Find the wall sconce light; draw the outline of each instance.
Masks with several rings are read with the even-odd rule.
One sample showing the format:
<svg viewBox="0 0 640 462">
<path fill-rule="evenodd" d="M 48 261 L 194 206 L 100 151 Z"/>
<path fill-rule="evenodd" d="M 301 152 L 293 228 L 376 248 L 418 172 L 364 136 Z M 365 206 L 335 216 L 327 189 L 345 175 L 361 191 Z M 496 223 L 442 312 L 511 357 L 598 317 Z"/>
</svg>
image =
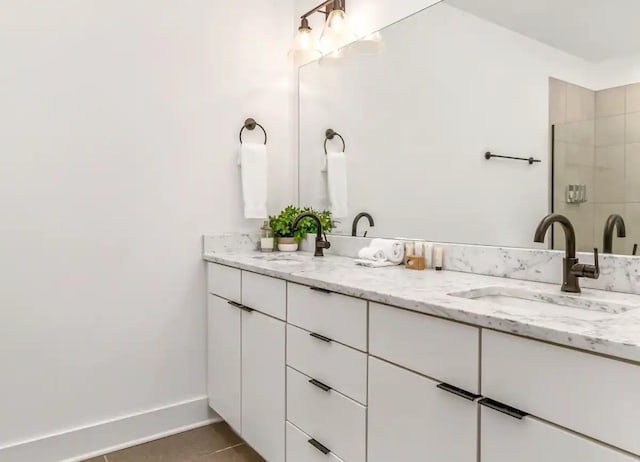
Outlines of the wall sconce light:
<svg viewBox="0 0 640 462">
<path fill-rule="evenodd" d="M 352 28 L 346 15 L 346 0 L 328 0 L 318 5 L 311 10 L 301 16 L 301 25 L 294 39 L 289 55 L 297 66 L 318 58 L 324 54 L 329 54 L 340 48 L 341 48 L 358 39 Z M 307 18 L 315 13 L 320 13 L 326 16 L 325 25 L 319 42 L 314 38 Z"/>
</svg>

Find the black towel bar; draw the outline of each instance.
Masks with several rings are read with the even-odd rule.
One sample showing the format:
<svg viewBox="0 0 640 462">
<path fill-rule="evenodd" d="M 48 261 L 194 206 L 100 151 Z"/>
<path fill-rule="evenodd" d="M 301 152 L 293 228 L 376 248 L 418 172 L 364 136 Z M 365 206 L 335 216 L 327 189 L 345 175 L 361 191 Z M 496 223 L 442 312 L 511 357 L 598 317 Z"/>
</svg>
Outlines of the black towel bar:
<svg viewBox="0 0 640 462">
<path fill-rule="evenodd" d="M 534 159 L 533 157 L 526 158 L 520 157 L 505 156 L 492 154 L 491 152 L 486 152 L 484 155 L 485 159 L 490 160 L 488 159 L 495 158 L 499 158 L 515 160 L 519 160 L 526 161 L 531 165 L 534 163 L 538 163 L 542 161 L 538 159 Z"/>
</svg>

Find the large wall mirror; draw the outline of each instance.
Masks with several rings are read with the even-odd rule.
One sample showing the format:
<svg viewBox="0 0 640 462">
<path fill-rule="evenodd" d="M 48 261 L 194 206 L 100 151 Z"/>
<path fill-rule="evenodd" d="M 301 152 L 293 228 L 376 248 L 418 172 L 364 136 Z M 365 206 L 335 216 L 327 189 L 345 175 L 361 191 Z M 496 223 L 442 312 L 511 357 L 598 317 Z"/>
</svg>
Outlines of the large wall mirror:
<svg viewBox="0 0 640 462">
<path fill-rule="evenodd" d="M 445 0 L 380 31 L 382 45 L 375 54 L 362 54 L 354 44 L 343 50 L 340 58 L 316 61 L 299 68 L 299 203 L 329 208 L 324 146 L 326 129 L 332 128 L 345 139 L 348 170 L 348 213 L 334 233 L 351 235 L 353 218 L 362 211 L 372 215 L 376 225 L 370 229 L 366 220 L 361 222 L 358 235 L 418 238 L 434 241 L 535 248 L 533 233 L 540 219 L 552 210 L 569 216 L 576 229 L 578 251 L 605 250 L 605 224 L 611 215 L 619 215 L 626 224 L 626 238 L 619 238 L 614 230 L 611 252 L 630 255 L 640 239 L 640 30 L 635 22 L 640 15 L 640 0 L 540 0 L 533 2 L 513 2 L 509 0 Z M 558 229 L 545 247 L 563 249 L 564 237 Z M 328 150 L 342 150 L 342 143 L 337 137 L 327 143 Z M 533 159 L 540 162 L 496 157 L 485 158 L 487 152 L 500 156 Z"/>
</svg>

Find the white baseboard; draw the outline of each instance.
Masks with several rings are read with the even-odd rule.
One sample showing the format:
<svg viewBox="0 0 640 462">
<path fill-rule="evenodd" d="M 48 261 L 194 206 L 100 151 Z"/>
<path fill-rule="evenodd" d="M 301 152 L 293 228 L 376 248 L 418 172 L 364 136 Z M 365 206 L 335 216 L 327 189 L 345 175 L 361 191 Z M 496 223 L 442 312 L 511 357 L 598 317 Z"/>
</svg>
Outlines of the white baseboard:
<svg viewBox="0 0 640 462">
<path fill-rule="evenodd" d="M 221 420 L 208 406 L 207 396 L 194 399 L 98 423 L 21 442 L 0 448 L 0 461 L 23 462 L 76 462 L 199 427 Z"/>
</svg>

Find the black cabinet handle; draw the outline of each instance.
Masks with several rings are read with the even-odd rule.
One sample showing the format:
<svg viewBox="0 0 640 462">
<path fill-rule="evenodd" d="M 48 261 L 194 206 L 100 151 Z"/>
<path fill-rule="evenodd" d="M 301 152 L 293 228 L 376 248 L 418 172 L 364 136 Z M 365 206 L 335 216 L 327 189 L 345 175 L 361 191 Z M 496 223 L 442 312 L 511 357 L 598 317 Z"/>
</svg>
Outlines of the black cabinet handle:
<svg viewBox="0 0 640 462">
<path fill-rule="evenodd" d="M 254 311 L 255 311 L 255 310 L 249 307 L 243 305 L 239 307 L 241 308 L 241 309 L 246 312 L 250 313 Z"/>
<path fill-rule="evenodd" d="M 333 340 L 329 338 L 316 333 L 310 333 L 309 335 L 312 337 L 327 343 L 331 343 L 332 341 Z"/>
<path fill-rule="evenodd" d="M 310 287 L 311 290 L 322 293 L 327 294 L 331 294 L 332 292 L 326 289 L 319 288 L 315 287 Z"/>
<path fill-rule="evenodd" d="M 519 420 L 521 420 L 530 414 L 502 403 L 492 400 L 488 398 L 484 398 L 477 402 L 481 405 L 502 413 L 510 416 Z"/>
<path fill-rule="evenodd" d="M 330 453 L 331 451 L 326 447 L 314 439 L 310 439 L 309 438 L 308 443 L 315 447 L 315 448 L 321 452 L 326 455 Z"/>
<path fill-rule="evenodd" d="M 231 301 L 228 301 L 228 304 L 236 308 L 238 308 L 242 309 L 243 307 L 244 306 L 239 303 Z"/>
<path fill-rule="evenodd" d="M 332 388 L 325 384 L 315 379 L 311 379 L 310 378 L 309 383 L 321 389 L 326 392 L 328 392 L 332 390 Z"/>
<path fill-rule="evenodd" d="M 470 401 L 474 401 L 482 396 L 480 395 L 474 394 L 465 390 L 459 388 L 446 383 L 441 383 L 437 385 L 437 389 L 438 388 Z"/>
</svg>

